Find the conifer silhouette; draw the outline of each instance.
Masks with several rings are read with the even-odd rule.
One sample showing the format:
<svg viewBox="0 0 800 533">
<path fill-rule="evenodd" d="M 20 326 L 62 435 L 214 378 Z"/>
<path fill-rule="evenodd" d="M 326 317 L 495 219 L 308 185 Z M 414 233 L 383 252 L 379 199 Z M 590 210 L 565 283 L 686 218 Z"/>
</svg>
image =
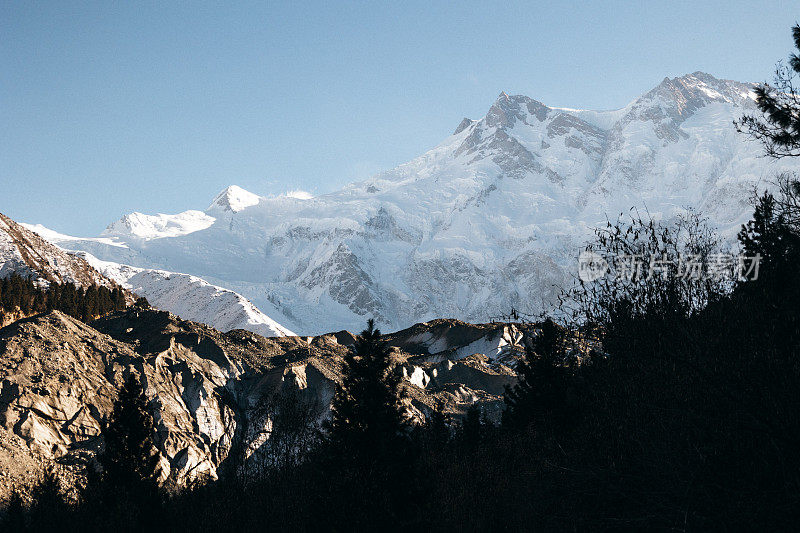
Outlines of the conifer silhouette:
<svg viewBox="0 0 800 533">
<path fill-rule="evenodd" d="M 540 332 L 531 346 L 527 347 L 524 359 L 520 361 L 517 367 L 518 383 L 513 387 L 506 387 L 504 398 L 506 409 L 503 414 L 503 424 L 508 427 L 524 428 L 532 423 L 557 422 L 566 406 L 566 391 L 568 375 L 568 369 L 563 366 L 564 342 L 564 331 L 549 317 L 541 325 Z"/>
<path fill-rule="evenodd" d="M 155 430 L 154 420 L 147 406 L 147 401 L 142 386 L 132 372 L 127 378 L 115 403 L 111 419 L 103 433 L 105 441 L 105 450 L 100 456 L 100 462 L 103 468 L 103 480 L 109 484 L 137 488 L 144 484 L 151 484 L 155 482 L 155 471 L 158 459 L 154 442 Z"/>
<path fill-rule="evenodd" d="M 374 320 L 370 319 L 365 330 L 360 335 L 353 348 L 344 358 L 343 381 L 336 391 L 332 404 L 332 420 L 329 426 L 329 439 L 349 452 L 358 455 L 371 453 L 394 443 L 405 429 L 407 422 L 399 397 L 400 376 L 393 369 L 388 345 L 382 340 L 380 330 L 375 327 Z"/>
<path fill-rule="evenodd" d="M 155 435 L 155 424 L 147 405 L 147 400 L 139 380 L 134 374 L 130 372 L 114 404 L 112 415 L 103 432 L 105 447 L 98 460 L 103 470 L 99 476 L 92 476 L 85 492 L 86 502 L 97 510 L 99 523 L 110 523 L 114 516 L 125 516 L 128 522 L 138 524 L 142 527 L 156 523 L 160 512 L 157 479 L 158 456 L 154 441 Z"/>
</svg>

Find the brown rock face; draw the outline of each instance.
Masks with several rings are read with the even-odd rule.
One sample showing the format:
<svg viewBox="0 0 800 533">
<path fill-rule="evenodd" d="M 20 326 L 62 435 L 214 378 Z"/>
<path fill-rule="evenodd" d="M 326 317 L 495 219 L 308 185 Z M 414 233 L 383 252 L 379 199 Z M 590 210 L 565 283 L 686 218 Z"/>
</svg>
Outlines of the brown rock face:
<svg viewBox="0 0 800 533">
<path fill-rule="evenodd" d="M 257 449 L 272 425 L 258 408 L 290 382 L 321 406 L 320 417 L 327 416 L 344 357 L 355 338 L 348 331 L 314 337 L 265 338 L 239 329 L 224 334 L 204 325 L 181 320 L 166 312 L 131 308 L 86 325 L 57 311 L 19 321 L 0 330 L 0 496 L 6 496 L 14 486 L 30 485 L 42 467 L 55 465 L 65 477 L 79 478 L 103 444 L 102 427 L 110 415 L 117 392 L 129 372 L 142 376 L 156 423 L 162 479 L 171 478 L 179 484 L 203 476 L 216 477 L 235 449 Z M 519 354 L 525 333 L 514 326 L 499 324 L 476 325 L 442 320 L 418 325 L 386 337 L 403 372 L 409 414 L 421 420 L 433 405 L 440 405 L 456 416 L 472 403 L 481 402 L 490 414 L 498 414 L 504 385 L 516 380 L 512 368 Z"/>
</svg>

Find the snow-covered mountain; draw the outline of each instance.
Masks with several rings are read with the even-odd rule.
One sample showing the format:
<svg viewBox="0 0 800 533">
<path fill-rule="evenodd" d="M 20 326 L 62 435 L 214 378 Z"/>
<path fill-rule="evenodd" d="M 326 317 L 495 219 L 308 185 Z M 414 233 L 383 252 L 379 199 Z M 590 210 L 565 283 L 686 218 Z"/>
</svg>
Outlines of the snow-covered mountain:
<svg viewBox="0 0 800 533">
<path fill-rule="evenodd" d="M 723 80 L 700 72 L 665 81 L 621 110 L 591 111 L 549 107 L 526 96 L 500 95 L 481 120 L 465 119 L 440 145 L 408 163 L 333 193 L 311 198 L 303 195 L 260 197 L 234 186 L 222 191 L 205 212 L 190 211 L 176 215 L 128 215 L 94 239 L 56 238 L 60 246 L 89 252 L 99 258 L 143 267 L 185 272 L 240 293 L 294 330 L 306 334 L 360 327 L 368 316 L 376 317 L 384 328 L 394 329 L 441 316 L 480 322 L 513 308 L 534 312 L 551 306 L 561 285 L 569 282 L 577 254 L 594 227 L 633 207 L 667 218 L 689 207 L 699 210 L 729 236 L 751 214 L 748 199 L 755 185 L 762 187 L 781 170 L 796 170 L 799 163 L 764 159 L 759 145 L 734 132 L 733 120 L 755 109 L 751 84 Z"/>
<path fill-rule="evenodd" d="M 139 296 L 144 296 L 155 307 L 169 311 L 185 319 L 204 323 L 225 332 L 235 329 L 243 329 L 268 337 L 293 336 L 292 332 L 268 316 L 240 294 L 211 284 L 195 276 L 159 270 L 138 268 L 118 263 L 100 260 L 88 253 L 80 251 L 67 252 L 49 241 L 68 243 L 75 238 L 60 234 L 38 225 L 19 224 L 0 213 L 0 278 L 14 273 L 34 279 L 41 286 L 57 283 L 70 282 L 83 287 L 95 284 L 111 287 L 118 285 Z M 123 224 L 115 223 L 113 228 L 128 227 L 132 234 L 144 239 L 181 234 L 176 221 L 183 227 L 199 227 L 191 225 L 192 212 L 172 217 L 163 214 L 152 217 L 145 215 L 125 216 Z M 92 241 L 111 246 L 126 247 L 111 239 L 104 237 Z"/>
</svg>

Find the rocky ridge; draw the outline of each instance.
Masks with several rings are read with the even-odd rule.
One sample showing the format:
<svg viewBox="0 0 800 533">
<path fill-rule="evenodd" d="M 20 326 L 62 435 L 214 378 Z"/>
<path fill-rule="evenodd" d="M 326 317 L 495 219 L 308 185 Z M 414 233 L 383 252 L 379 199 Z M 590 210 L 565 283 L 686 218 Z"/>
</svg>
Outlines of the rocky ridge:
<svg viewBox="0 0 800 533">
<path fill-rule="evenodd" d="M 102 275 L 83 259 L 68 253 L 1 213 L 0 214 L 0 278 L 15 273 L 32 279 L 45 288 L 51 283 L 71 283 L 84 288 L 93 284 L 113 288 L 116 283 Z"/>
</svg>

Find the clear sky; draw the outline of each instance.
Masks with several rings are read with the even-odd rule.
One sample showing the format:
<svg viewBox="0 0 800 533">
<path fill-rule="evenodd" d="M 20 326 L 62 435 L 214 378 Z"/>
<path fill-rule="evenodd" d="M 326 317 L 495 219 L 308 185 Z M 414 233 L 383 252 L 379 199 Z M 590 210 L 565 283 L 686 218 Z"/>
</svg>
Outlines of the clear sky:
<svg viewBox="0 0 800 533">
<path fill-rule="evenodd" d="M 792 52 L 791 27 L 800 17 L 797 1 L 599 1 L 317 2 L 214 3 L 196 2 L 1 2 L 0 17 L 0 210 L 20 221 L 39 223 L 69 234 L 94 235 L 126 212 L 170 212 L 206 208 L 216 192 L 233 183 L 259 194 L 277 194 L 297 188 L 321 194 L 416 157 L 451 133 L 463 117 L 481 118 L 501 91 L 524 94 L 554 106 L 600 109 L 620 108 L 664 79 L 700 70 L 725 78 L 751 82 L 771 79 L 775 63 Z"/>
</svg>

